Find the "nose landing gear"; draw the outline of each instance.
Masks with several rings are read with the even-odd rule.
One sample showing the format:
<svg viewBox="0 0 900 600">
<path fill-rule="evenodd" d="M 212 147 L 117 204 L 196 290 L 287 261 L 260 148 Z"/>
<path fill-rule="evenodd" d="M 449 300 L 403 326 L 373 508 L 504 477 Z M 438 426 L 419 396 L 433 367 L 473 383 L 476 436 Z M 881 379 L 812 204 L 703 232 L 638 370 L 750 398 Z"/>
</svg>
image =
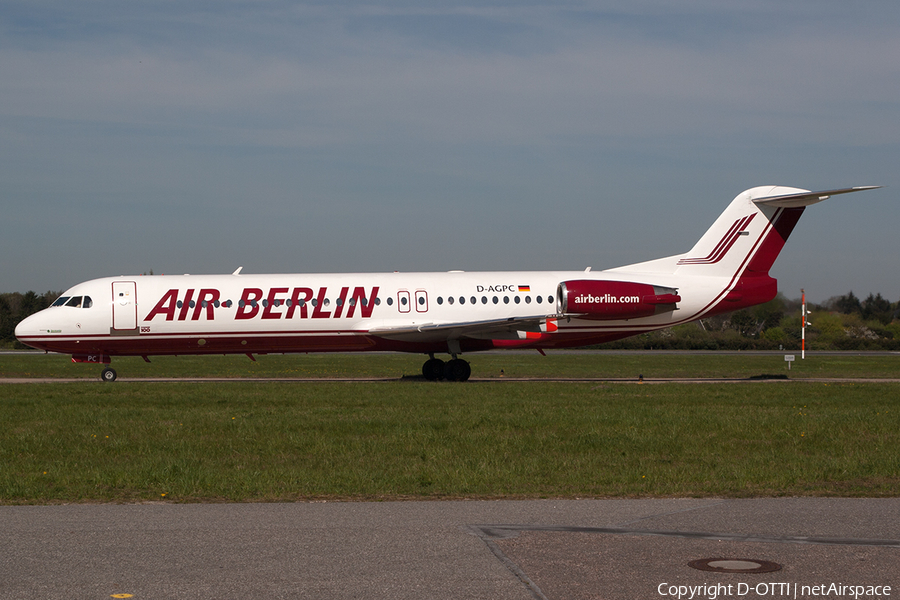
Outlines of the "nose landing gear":
<svg viewBox="0 0 900 600">
<path fill-rule="evenodd" d="M 101 380 L 105 382 L 112 382 L 116 380 L 117 374 L 115 370 L 109 367 L 105 367 L 101 372 Z"/>
</svg>

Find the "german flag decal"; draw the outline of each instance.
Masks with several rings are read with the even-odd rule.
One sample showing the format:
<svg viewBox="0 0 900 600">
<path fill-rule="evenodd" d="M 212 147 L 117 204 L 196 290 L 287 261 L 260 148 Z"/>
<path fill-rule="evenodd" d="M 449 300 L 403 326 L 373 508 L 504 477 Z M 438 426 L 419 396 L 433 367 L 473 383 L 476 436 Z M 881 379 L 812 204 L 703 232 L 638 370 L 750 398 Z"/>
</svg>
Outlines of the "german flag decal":
<svg viewBox="0 0 900 600">
<path fill-rule="evenodd" d="M 518 292 L 530 292 L 531 290 L 529 285 L 518 285 Z"/>
</svg>

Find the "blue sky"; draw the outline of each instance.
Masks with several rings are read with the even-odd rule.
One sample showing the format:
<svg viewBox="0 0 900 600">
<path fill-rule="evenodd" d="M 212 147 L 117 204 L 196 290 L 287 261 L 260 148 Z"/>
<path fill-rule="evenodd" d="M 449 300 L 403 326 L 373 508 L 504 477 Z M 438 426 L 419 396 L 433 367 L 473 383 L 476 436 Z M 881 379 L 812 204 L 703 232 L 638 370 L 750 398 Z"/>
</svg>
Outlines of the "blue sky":
<svg viewBox="0 0 900 600">
<path fill-rule="evenodd" d="M 786 296 L 797 297 L 802 286 L 815 302 L 850 290 L 900 299 L 896 236 L 900 204 L 900 4 L 894 1 L 767 1 L 440 3 L 170 1 L 148 2 L 6 0 L 0 7 L 0 187 L 4 209 L 0 230 L 0 291 L 61 289 L 94 277 L 147 272 L 163 273 L 282 272 L 465 270 L 602 269 L 687 251 L 734 196 L 751 186 L 776 184 L 815 189 L 882 184 L 885 189 L 832 199 L 808 209 L 772 272 Z"/>
</svg>

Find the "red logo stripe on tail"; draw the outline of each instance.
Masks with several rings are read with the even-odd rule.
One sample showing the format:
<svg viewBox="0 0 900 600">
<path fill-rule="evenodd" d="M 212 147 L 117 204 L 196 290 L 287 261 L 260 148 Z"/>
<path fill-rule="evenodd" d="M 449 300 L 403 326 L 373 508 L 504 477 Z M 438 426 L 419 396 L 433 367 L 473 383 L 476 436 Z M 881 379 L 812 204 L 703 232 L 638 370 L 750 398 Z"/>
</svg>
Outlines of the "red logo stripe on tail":
<svg viewBox="0 0 900 600">
<path fill-rule="evenodd" d="M 755 216 L 755 213 L 740 219 L 736 220 L 716 246 L 706 257 L 686 258 L 678 261 L 677 265 L 696 264 L 713 264 L 721 261 L 740 236 L 741 232 L 746 228 Z"/>
</svg>

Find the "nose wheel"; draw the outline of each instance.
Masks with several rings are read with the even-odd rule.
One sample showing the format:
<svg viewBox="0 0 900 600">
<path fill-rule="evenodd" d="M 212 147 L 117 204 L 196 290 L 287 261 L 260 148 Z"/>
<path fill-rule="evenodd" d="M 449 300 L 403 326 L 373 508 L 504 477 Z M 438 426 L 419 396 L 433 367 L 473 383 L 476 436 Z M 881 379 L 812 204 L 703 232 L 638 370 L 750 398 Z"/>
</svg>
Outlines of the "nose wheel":
<svg viewBox="0 0 900 600">
<path fill-rule="evenodd" d="M 117 374 L 115 370 L 109 367 L 106 367 L 101 372 L 101 377 L 102 381 L 107 382 L 112 382 L 116 380 Z"/>
<path fill-rule="evenodd" d="M 423 364 L 422 371 L 424 378 L 430 381 L 435 381 L 443 379 L 450 381 L 458 381 L 460 382 L 468 380 L 471 374 L 471 368 L 469 363 L 463 359 L 455 358 L 445 363 L 443 360 L 432 357 Z"/>
</svg>

